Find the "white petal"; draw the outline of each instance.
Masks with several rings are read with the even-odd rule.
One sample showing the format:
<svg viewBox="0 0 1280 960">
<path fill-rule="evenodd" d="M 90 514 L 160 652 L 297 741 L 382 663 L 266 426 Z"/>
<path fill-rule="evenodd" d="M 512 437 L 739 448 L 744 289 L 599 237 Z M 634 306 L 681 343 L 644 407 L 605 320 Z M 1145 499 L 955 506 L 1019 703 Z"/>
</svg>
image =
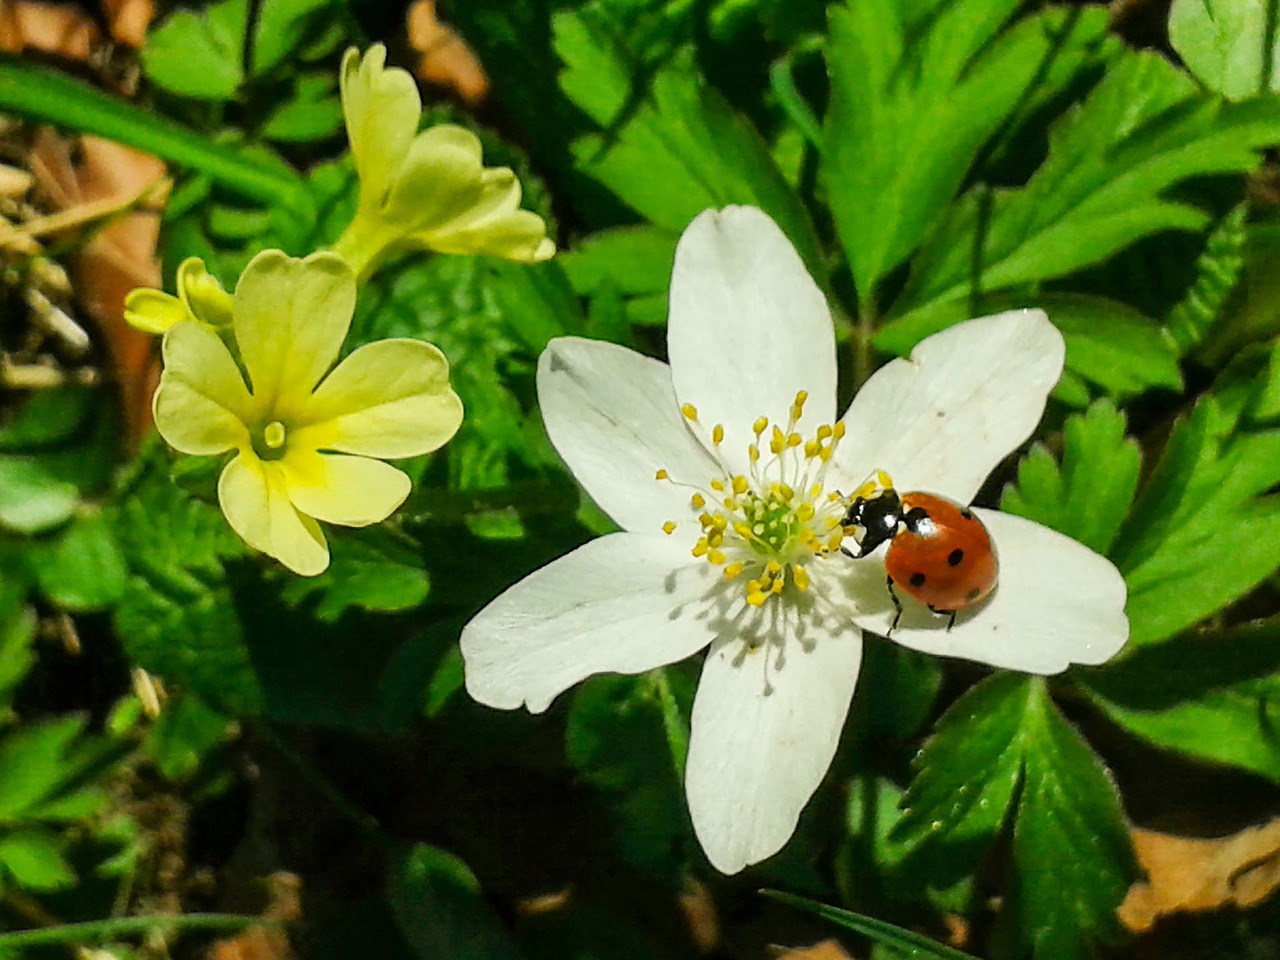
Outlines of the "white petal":
<svg viewBox="0 0 1280 960">
<path fill-rule="evenodd" d="M 467 624 L 460 636 L 467 690 L 480 703 L 509 710 L 526 704 L 532 712 L 543 712 L 560 692 L 592 674 L 607 672 L 636 674 L 685 658 L 710 643 L 715 619 L 708 616 L 704 597 L 716 572 L 708 564 L 691 561 L 686 548 L 665 537 L 618 533 L 600 537 L 528 576 L 495 599 Z"/>
<path fill-rule="evenodd" d="M 789 409 L 800 389 L 810 393 L 801 430 L 834 421 L 835 411 L 836 367 L 834 330 L 828 304 L 788 239 L 768 216 L 752 206 L 702 212 L 687 228 L 677 246 L 671 283 L 668 346 L 676 394 L 682 404 L 693 404 L 707 430 L 719 422 L 726 428 L 726 454 L 745 463 L 745 447 L 751 441 L 750 425 L 761 414 L 786 427 Z"/>
<path fill-rule="evenodd" d="M 575 476 L 598 505 L 626 531 L 657 534 L 664 521 L 690 518 L 689 491 L 671 482 L 655 480 L 657 469 L 666 468 L 673 480 L 705 486 L 717 470 L 713 460 L 689 430 L 679 412 L 667 365 L 614 344 L 575 338 L 553 339 L 540 357 L 537 380 L 540 405 L 550 439 Z"/>
<path fill-rule="evenodd" d="M 975 508 L 991 535 L 1000 562 L 997 588 L 988 600 L 960 614 L 950 631 L 945 616 L 934 614 L 906 597 L 903 617 L 890 639 L 913 649 L 1041 675 L 1059 673 L 1073 664 L 1101 664 L 1115 655 L 1126 643 L 1130 629 L 1124 610 L 1127 593 L 1123 577 L 1110 561 L 1074 540 L 1037 523 L 1010 514 Z M 853 617 L 861 627 L 884 635 L 894 617 L 881 560 L 874 558 L 849 563 L 849 576 L 843 581 L 860 612 Z"/>
<path fill-rule="evenodd" d="M 1029 437 L 1042 416 L 1047 396 L 1061 375 L 1065 353 L 1063 337 L 1040 310 L 1011 311 L 962 323 L 929 337 L 916 346 L 909 359 L 895 359 L 876 372 L 857 395 L 843 418 L 848 431 L 835 456 L 848 473 L 862 477 L 877 469 L 888 471 L 900 491 L 927 490 L 968 503 L 992 469 Z"/>
<path fill-rule="evenodd" d="M 809 644 L 790 638 L 780 665 L 773 660 L 777 648 L 767 644 L 744 656 L 742 643 L 732 640 L 715 645 L 708 656 L 694 702 L 685 786 L 694 830 L 711 864 L 728 875 L 769 857 L 783 847 L 794 832 L 800 814 L 830 766 L 850 704 L 861 663 L 861 632 L 847 623 L 837 625 L 835 634 L 809 622 Z"/>
</svg>

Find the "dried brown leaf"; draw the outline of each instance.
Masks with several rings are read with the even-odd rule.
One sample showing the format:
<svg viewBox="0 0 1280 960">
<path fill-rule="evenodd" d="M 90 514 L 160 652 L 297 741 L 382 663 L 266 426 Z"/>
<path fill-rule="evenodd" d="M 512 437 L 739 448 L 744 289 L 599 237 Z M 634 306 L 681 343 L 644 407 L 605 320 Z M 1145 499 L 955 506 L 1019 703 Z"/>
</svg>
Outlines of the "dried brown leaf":
<svg viewBox="0 0 1280 960">
<path fill-rule="evenodd" d="M 1140 863 L 1148 877 L 1146 882 L 1134 884 L 1119 911 L 1120 920 L 1131 930 L 1141 933 L 1151 928 L 1161 917 L 1176 913 L 1214 910 L 1226 907 L 1248 908 L 1269 897 L 1280 884 L 1280 817 L 1270 822 L 1221 838 L 1192 838 L 1133 828 L 1134 846 Z"/>
<path fill-rule="evenodd" d="M 19 53 L 26 48 L 80 62 L 88 60 L 93 50 L 104 41 L 96 24 L 74 4 L 38 2 L 38 0 L 0 0 L 0 48 L 11 53 Z"/>
<path fill-rule="evenodd" d="M 466 105 L 474 106 L 483 101 L 488 92 L 489 82 L 482 65 L 467 43 L 447 25 L 437 18 L 435 0 L 415 0 L 407 13 L 407 29 L 409 45 L 421 56 L 416 72 L 421 81 L 453 91 Z"/>
<path fill-rule="evenodd" d="M 154 0 L 100 0 L 100 6 L 106 19 L 110 35 L 116 42 L 139 50 L 144 45 L 147 30 L 154 16 Z"/>
</svg>

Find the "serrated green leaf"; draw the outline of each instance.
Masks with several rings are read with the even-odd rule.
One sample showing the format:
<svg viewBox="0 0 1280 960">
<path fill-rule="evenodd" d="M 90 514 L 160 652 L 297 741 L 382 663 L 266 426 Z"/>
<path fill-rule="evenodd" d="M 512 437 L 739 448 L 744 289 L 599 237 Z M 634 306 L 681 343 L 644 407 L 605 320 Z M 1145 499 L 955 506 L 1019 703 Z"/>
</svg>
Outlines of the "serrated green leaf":
<svg viewBox="0 0 1280 960">
<path fill-rule="evenodd" d="M 686 725 L 694 687 L 683 673 L 669 669 L 660 681 L 656 674 L 637 677 L 608 675 L 590 678 L 575 693 L 566 724 L 566 756 L 578 775 L 602 793 L 613 814 L 624 858 L 653 873 L 672 874 L 683 860 L 679 852 L 690 836 L 687 808 L 668 738 L 664 733 L 665 709 L 660 684 L 664 681 Z"/>
<path fill-rule="evenodd" d="M 415 956 L 424 960 L 519 960 L 521 954 L 495 913 L 484 899 L 475 876 L 463 861 L 446 851 L 422 843 L 393 852 L 389 868 L 388 897 L 401 931 Z"/>
<path fill-rule="evenodd" d="M 7 711 L 14 691 L 24 678 L 35 660 L 32 645 L 37 630 L 37 619 L 35 613 L 26 603 L 27 586 L 0 566 L 0 718 Z"/>
<path fill-rule="evenodd" d="M 9 455 L 0 457 L 0 526 L 22 533 L 35 533 L 51 529 L 64 523 L 72 516 L 79 501 L 79 491 L 75 484 L 60 478 L 44 459 L 30 456 Z"/>
<path fill-rule="evenodd" d="M 324 139 L 335 135 L 342 129 L 344 121 L 341 102 L 336 92 L 336 80 L 331 74 L 305 74 L 298 77 L 293 95 L 272 112 L 261 128 L 261 135 L 270 140 L 288 143 L 306 143 Z"/>
<path fill-rule="evenodd" d="M 1231 100 L 1241 100 L 1270 91 L 1280 90 L 1280 78 L 1276 77 L 1274 67 L 1280 48 L 1280 38 L 1273 36 L 1278 7 L 1274 0 L 1241 2 L 1237 0 L 1174 0 L 1169 11 L 1169 41 L 1192 73 L 1206 86 Z"/>
<path fill-rule="evenodd" d="M 61 853 L 64 842 L 51 832 L 37 828 L 27 828 L 0 837 L 0 868 L 7 872 L 18 885 L 34 890 L 47 891 L 67 888 L 75 883 L 76 875 Z"/>
<path fill-rule="evenodd" d="M 1025 187 L 1008 189 L 975 188 L 945 214 L 916 258 L 907 287 L 892 310 L 899 323 L 919 323 L 911 315 L 936 309 L 939 303 L 1062 276 L 1095 263 L 1141 238 L 1165 230 L 1202 230 L 1208 215 L 1169 191 L 1189 178 L 1213 174 L 1245 174 L 1257 167 L 1260 149 L 1280 140 L 1280 101 L 1269 100 L 1230 105 L 1199 88 L 1166 59 L 1153 53 L 1131 52 L 1119 60 L 1079 108 L 1065 115 L 1052 128 L 1047 159 Z"/>
<path fill-rule="evenodd" d="M 215 746 L 228 740 L 235 730 L 233 723 L 227 716 L 213 709 L 191 690 L 185 690 L 168 700 L 152 728 L 146 742 L 147 752 L 163 776 L 171 782 L 182 782 L 193 776 L 199 769 L 204 758 Z"/>
<path fill-rule="evenodd" d="M 1082 69 L 1099 64 L 1108 48 L 1106 12 L 1100 8 L 1051 9 L 1020 21 L 997 39 L 996 35 L 1020 5 L 1012 0 L 962 0 L 935 4 L 925 16 L 908 5 L 881 4 L 872 0 L 853 0 L 831 8 L 827 55 L 832 84 L 822 169 L 839 233 L 852 267 L 861 298 L 872 296 L 882 278 L 911 254 L 961 187 L 980 150 L 1028 97 L 1059 91 Z"/>
<path fill-rule="evenodd" d="M 72 440 L 89 418 L 94 399 L 99 395 L 94 391 L 79 386 L 37 392 L 19 406 L 12 420 L 0 426 L 0 452 L 22 452 L 34 447 L 45 447 Z"/>
<path fill-rule="evenodd" d="M 1092 941 L 1109 938 L 1116 928 L 1115 911 L 1126 894 L 1135 865 L 1116 789 L 1100 761 L 1054 706 L 1041 679 L 1001 673 L 977 685 L 947 710 L 914 763 L 915 776 L 903 800 L 905 812 L 893 836 L 923 849 L 957 847 L 968 850 L 989 844 L 1009 817 L 1016 870 L 1011 881 L 1010 911 L 1014 940 L 1033 957 L 1056 960 L 1090 957 Z"/>
<path fill-rule="evenodd" d="M 85 735 L 84 717 L 72 715 L 36 723 L 29 723 L 11 732 L 0 741 L 0 823 L 10 824 L 31 821 L 55 822 L 81 819 L 98 810 L 106 803 L 107 797 L 96 787 L 82 785 L 92 774 L 100 772 L 119 752 L 116 746 Z"/>
<path fill-rule="evenodd" d="M 622 44 L 610 22 L 586 9 L 554 17 L 555 47 L 566 67 L 559 80 L 566 94 L 604 130 L 603 134 L 584 137 L 573 145 L 578 169 L 602 183 L 634 209 L 662 227 L 679 233 L 702 210 L 737 203 L 755 204 L 770 214 L 788 235 L 813 273 L 822 278 L 820 248 L 807 212 L 777 168 L 758 132 L 713 89 L 700 81 L 687 50 L 671 58 L 640 88 L 634 87 Z"/>
<path fill-rule="evenodd" d="M 1280 622 L 1271 620 L 1209 635 L 1188 637 L 1178 643 L 1143 648 L 1115 663 L 1081 675 L 1095 701 L 1112 720 L 1138 736 L 1162 748 L 1202 760 L 1241 768 L 1280 783 Z"/>
<path fill-rule="evenodd" d="M 1070 417 L 1064 427 L 1064 450 L 1058 464 L 1045 446 L 1037 444 L 1019 464 L 1017 485 L 1008 487 L 1002 496 L 1001 509 L 1039 522 L 1073 538 L 1101 554 L 1108 553 L 1133 502 L 1142 459 L 1137 443 L 1125 436 L 1126 418 L 1109 401 L 1098 401 L 1083 414 Z"/>
<path fill-rule="evenodd" d="M 1260 496 L 1280 481 L 1280 430 L 1242 431 L 1240 427 L 1240 409 L 1211 394 L 1202 399 L 1190 416 L 1177 421 L 1161 456 L 1146 481 L 1111 553 L 1129 585 L 1128 611 L 1132 646 L 1158 642 L 1201 620 L 1252 589 L 1280 566 L 1280 498 Z M 1233 530 L 1248 531 L 1246 536 L 1226 535 Z"/>
<path fill-rule="evenodd" d="M 1247 233 L 1245 229 L 1246 205 L 1242 203 L 1236 206 L 1223 217 L 1210 233 L 1204 250 L 1196 262 L 1194 278 L 1185 295 L 1169 313 L 1165 325 L 1180 353 L 1185 354 L 1200 343 L 1223 316 L 1228 298 L 1239 282 L 1245 263 L 1244 255 Z"/>
<path fill-rule="evenodd" d="M 652 225 L 615 228 L 590 235 L 556 258 L 576 292 L 582 295 L 593 294 L 606 285 L 611 285 L 624 295 L 651 294 L 665 294 L 669 284 L 678 234 L 670 230 Z"/>
<path fill-rule="evenodd" d="M 220 0 L 199 12 L 178 9 L 149 33 L 141 55 L 142 68 L 153 83 L 173 93 L 198 99 L 213 100 L 232 100 L 244 78 L 243 56 L 249 8 L 248 0 Z"/>
<path fill-rule="evenodd" d="M 286 602 L 296 606 L 309 599 L 319 599 L 313 613 L 321 622 L 334 623 L 349 609 L 355 607 L 370 611 L 392 612 L 411 608 L 422 603 L 428 595 L 429 582 L 420 557 L 414 547 L 385 527 L 376 526 L 354 531 L 343 531 L 331 539 L 331 564 L 325 572 L 316 577 L 292 578 L 286 585 L 282 594 Z"/>
<path fill-rule="evenodd" d="M 120 597 L 124 590 L 127 569 L 111 524 L 102 512 L 82 514 L 63 530 L 49 538 L 32 543 L 29 555 L 40 589 L 49 600 L 68 610 L 85 611 L 104 609 Z"/>
</svg>

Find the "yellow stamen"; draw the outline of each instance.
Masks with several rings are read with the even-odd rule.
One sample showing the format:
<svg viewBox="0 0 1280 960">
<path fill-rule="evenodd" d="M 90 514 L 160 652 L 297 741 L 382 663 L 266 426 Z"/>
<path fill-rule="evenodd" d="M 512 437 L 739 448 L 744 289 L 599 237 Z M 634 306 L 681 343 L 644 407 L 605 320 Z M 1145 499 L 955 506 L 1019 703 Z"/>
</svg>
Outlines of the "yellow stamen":
<svg viewBox="0 0 1280 960">
<path fill-rule="evenodd" d="M 681 408 L 682 415 L 691 422 L 696 422 L 698 418 L 697 408 L 694 405 L 686 403 Z"/>
<path fill-rule="evenodd" d="M 666 521 L 662 526 L 663 532 L 669 535 L 674 533 L 677 528 L 677 524 L 673 521 Z"/>
<path fill-rule="evenodd" d="M 655 480 L 661 481 L 669 479 L 669 475 L 667 469 L 658 469 L 655 475 Z"/>
<path fill-rule="evenodd" d="M 716 424 L 712 433 L 713 443 L 717 445 L 723 442 L 725 434 L 724 427 L 720 424 Z"/>
</svg>

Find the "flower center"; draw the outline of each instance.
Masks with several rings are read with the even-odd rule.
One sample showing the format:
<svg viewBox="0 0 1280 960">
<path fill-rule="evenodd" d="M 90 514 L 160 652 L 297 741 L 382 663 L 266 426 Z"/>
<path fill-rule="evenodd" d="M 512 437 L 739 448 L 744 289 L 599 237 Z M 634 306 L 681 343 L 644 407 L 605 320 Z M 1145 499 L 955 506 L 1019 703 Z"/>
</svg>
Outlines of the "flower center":
<svg viewBox="0 0 1280 960">
<path fill-rule="evenodd" d="M 261 460 L 278 460 L 284 456 L 287 439 L 287 428 L 281 421 L 273 420 L 259 430 L 255 430 L 252 435 L 252 444 L 255 452 Z"/>
<path fill-rule="evenodd" d="M 802 390 L 794 399 L 786 425 L 772 423 L 764 416 L 753 422 L 754 441 L 747 446 L 747 473 L 735 473 L 722 456 L 723 424 L 712 427 L 710 448 L 721 470 L 703 486 L 691 485 L 690 509 L 702 532 L 690 552 L 721 569 L 726 580 L 743 582 L 746 603 L 757 608 L 791 588 L 804 592 L 811 584 L 806 562 L 838 550 L 845 532 L 841 525 L 846 501 L 837 491 L 825 491 L 824 482 L 830 459 L 845 431 L 842 423 L 820 425 L 807 439 L 797 430 L 808 395 Z M 681 412 L 694 429 L 701 429 L 696 409 L 686 404 Z M 672 519 L 663 525 L 664 532 L 674 535 L 679 525 Z M 658 470 L 657 480 L 672 483 L 666 470 Z"/>
</svg>

